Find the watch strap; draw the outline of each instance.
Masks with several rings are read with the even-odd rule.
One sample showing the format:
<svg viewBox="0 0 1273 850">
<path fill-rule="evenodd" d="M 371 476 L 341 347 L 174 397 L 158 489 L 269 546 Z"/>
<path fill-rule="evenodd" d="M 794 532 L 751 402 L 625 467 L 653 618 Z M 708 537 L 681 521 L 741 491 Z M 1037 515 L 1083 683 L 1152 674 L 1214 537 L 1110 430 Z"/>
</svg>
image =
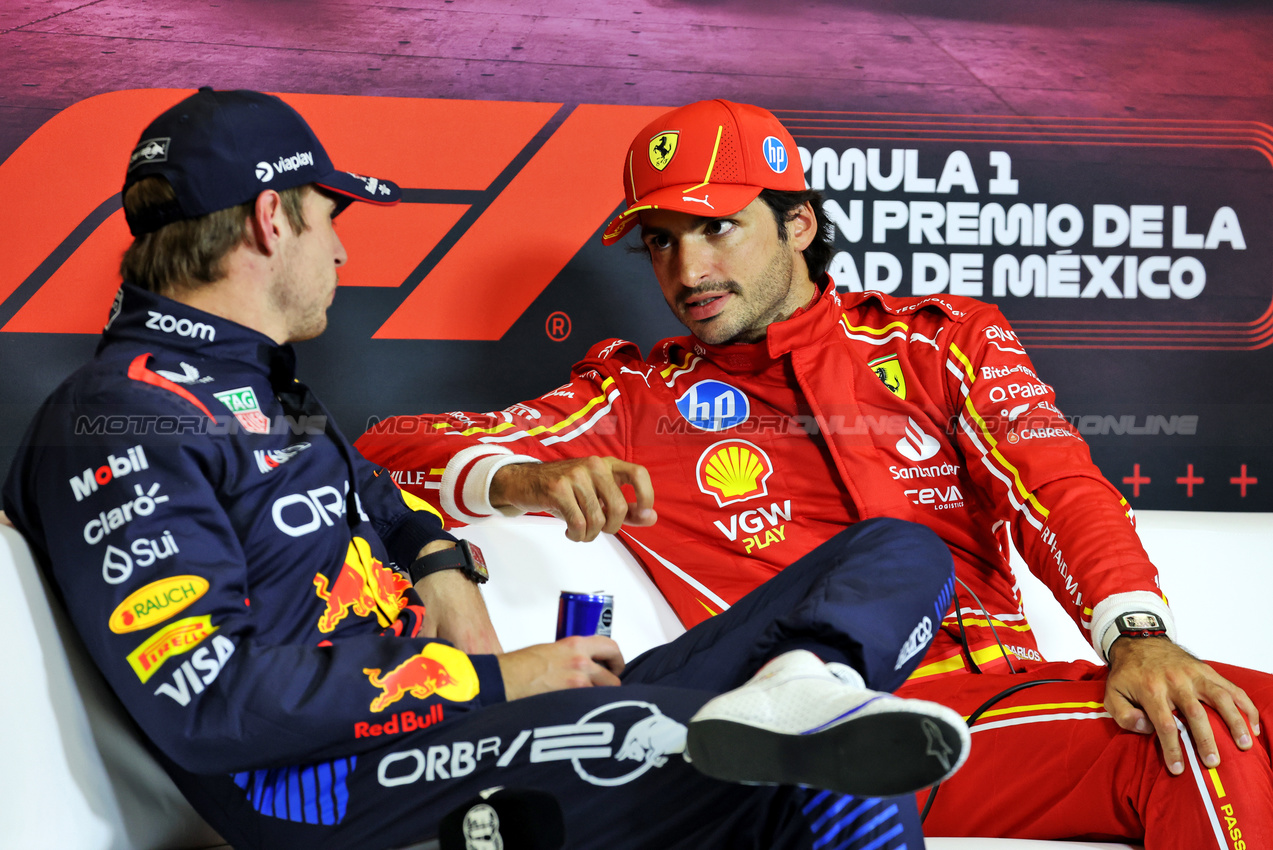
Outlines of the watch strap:
<svg viewBox="0 0 1273 850">
<path fill-rule="evenodd" d="M 428 554 L 418 558 L 409 565 L 408 572 L 413 585 L 423 578 L 434 573 L 451 569 L 458 569 L 468 578 L 478 584 L 485 583 L 489 577 L 485 561 L 480 549 L 466 540 L 460 540 L 457 546 Z"/>
</svg>

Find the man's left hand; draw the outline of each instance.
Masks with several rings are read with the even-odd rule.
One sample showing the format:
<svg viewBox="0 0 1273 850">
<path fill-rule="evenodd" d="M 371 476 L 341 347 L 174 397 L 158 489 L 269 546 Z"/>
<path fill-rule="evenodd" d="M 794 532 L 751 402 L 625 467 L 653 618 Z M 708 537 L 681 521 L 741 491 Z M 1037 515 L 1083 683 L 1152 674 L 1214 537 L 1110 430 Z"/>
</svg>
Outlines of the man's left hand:
<svg viewBox="0 0 1273 850">
<path fill-rule="evenodd" d="M 427 575 L 414 585 L 426 608 L 423 634 L 448 641 L 467 654 L 499 654 L 503 651 L 478 586 L 459 570 L 447 569 Z M 448 547 L 435 542 L 421 550 L 421 556 Z"/>
<path fill-rule="evenodd" d="M 1253 744 L 1251 735 L 1260 733 L 1258 710 L 1243 690 L 1166 638 L 1122 638 L 1115 640 L 1109 650 L 1110 662 L 1104 705 L 1121 728 L 1144 734 L 1157 733 L 1168 770 L 1178 776 L 1184 769 L 1180 740 L 1173 711 L 1178 711 L 1186 721 L 1205 768 L 1218 766 L 1220 759 L 1205 705 L 1213 708 L 1226 723 L 1239 749 L 1248 750 Z"/>
</svg>

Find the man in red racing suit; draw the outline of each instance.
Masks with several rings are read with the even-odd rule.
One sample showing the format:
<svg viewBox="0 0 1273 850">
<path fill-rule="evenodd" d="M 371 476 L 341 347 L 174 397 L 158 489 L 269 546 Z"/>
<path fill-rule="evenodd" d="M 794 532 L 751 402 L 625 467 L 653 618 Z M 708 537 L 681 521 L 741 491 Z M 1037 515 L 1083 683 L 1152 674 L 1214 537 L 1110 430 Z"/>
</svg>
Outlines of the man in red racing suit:
<svg viewBox="0 0 1273 850">
<path fill-rule="evenodd" d="M 1088 452 L 997 307 L 961 297 L 893 298 L 872 292 L 840 296 L 806 248 L 824 238 L 819 199 L 805 191 L 800 173 L 778 174 L 770 146 L 795 144 L 772 114 L 716 100 L 675 110 L 652 123 L 634 141 L 624 173 L 628 199 L 668 303 L 695 335 L 661 341 L 646 360 L 633 343 L 613 339 L 594 346 L 563 387 L 499 412 L 392 418 L 363 436 L 356 445 L 403 484 L 461 522 L 546 508 L 568 520 L 572 539 L 617 530 L 687 627 L 713 616 L 846 525 L 883 515 L 927 524 L 950 546 L 959 580 L 956 605 L 940 623 L 921 623 L 912 637 L 916 652 L 934 629 L 932 646 L 899 694 L 947 703 L 973 719 L 973 751 L 965 769 L 934 792 L 924 830 L 930 835 L 1121 838 L 1159 847 L 1243 849 L 1273 835 L 1273 769 L 1256 708 L 1273 705 L 1273 676 L 1195 660 L 1174 645 L 1174 620 L 1134 529 L 1131 509 L 1092 463 Z M 1039 652 L 1009 565 L 1009 539 L 1109 665 L 1045 662 Z M 672 163 L 657 169 L 659 138 L 678 132 Z M 759 264 L 753 247 L 779 221 L 772 254 Z M 611 243 L 636 220 L 625 213 L 605 233 Z M 722 218 L 702 217 L 701 198 L 711 199 Z M 796 199 L 775 207 L 761 189 Z M 734 172 L 713 175 L 716 162 L 730 162 Z M 618 494 L 623 483 L 634 487 L 635 503 Z M 658 494 L 657 523 L 649 503 Z"/>
</svg>

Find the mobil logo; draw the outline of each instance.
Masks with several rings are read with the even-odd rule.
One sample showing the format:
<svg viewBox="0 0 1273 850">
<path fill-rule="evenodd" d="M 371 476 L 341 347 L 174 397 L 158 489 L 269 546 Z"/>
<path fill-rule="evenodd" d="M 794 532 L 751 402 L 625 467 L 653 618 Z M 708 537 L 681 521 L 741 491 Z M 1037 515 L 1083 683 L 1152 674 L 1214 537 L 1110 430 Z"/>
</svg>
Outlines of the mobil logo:
<svg viewBox="0 0 1273 850">
<path fill-rule="evenodd" d="M 148 469 L 149 465 L 142 445 L 136 445 L 124 451 L 118 456 L 112 454 L 107 456 L 106 463 L 95 469 L 91 468 L 85 469 L 80 475 L 69 479 L 72 492 L 77 503 L 97 491 L 99 487 L 108 484 L 115 479 L 125 476 L 137 471 Z"/>
<path fill-rule="evenodd" d="M 711 432 L 717 432 L 738 426 L 750 416 L 749 399 L 741 390 L 718 380 L 704 380 L 693 385 L 677 399 L 676 405 L 683 418 L 696 428 Z"/>
<path fill-rule="evenodd" d="M 386 627 L 393 622 L 406 604 L 404 595 L 410 584 L 406 579 L 374 557 L 366 540 L 355 536 L 348 545 L 346 557 L 334 581 L 329 584 L 328 577 L 322 573 L 316 574 L 313 580 L 316 594 L 326 605 L 317 623 L 319 631 L 330 634 L 351 611 L 358 617 L 376 616 L 381 626 Z"/>
<path fill-rule="evenodd" d="M 380 669 L 365 668 L 363 672 L 368 678 L 371 685 L 381 690 L 370 705 L 370 711 L 379 712 L 408 695 L 418 699 L 426 699 L 435 694 L 441 698 L 454 702 L 466 702 L 476 697 L 480 690 L 478 677 L 469 657 L 458 649 L 442 643 L 432 643 L 384 675 Z"/>
<path fill-rule="evenodd" d="M 742 440 L 732 439 L 715 443 L 702 453 L 696 467 L 696 478 L 700 491 L 713 497 L 720 507 L 767 495 L 767 481 L 773 471 L 772 461 L 764 450 L 752 443 Z"/>
</svg>

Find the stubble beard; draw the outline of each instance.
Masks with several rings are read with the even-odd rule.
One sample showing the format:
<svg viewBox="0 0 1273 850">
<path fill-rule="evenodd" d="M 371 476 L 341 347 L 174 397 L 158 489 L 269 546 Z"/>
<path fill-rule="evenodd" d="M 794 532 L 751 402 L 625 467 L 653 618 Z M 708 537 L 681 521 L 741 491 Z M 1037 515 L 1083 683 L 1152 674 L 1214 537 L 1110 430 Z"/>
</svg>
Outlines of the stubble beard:
<svg viewBox="0 0 1273 850">
<path fill-rule="evenodd" d="M 327 304 L 305 297 L 305 286 L 297 279 L 294 267 L 289 264 L 284 269 L 281 275 L 272 282 L 269 294 L 270 305 L 281 315 L 287 317 L 288 341 L 293 342 L 311 339 L 320 335 L 325 330 L 327 323 Z"/>
<path fill-rule="evenodd" d="M 792 290 L 793 259 L 784 242 L 780 244 L 769 264 L 753 283 L 745 296 L 743 287 L 734 280 L 705 284 L 684 295 L 679 306 L 674 311 L 681 323 L 703 342 L 712 345 L 758 342 L 766 336 L 769 325 L 787 318 L 801 306 L 787 304 Z M 701 292 L 732 292 L 736 297 L 726 311 L 734 311 L 732 316 L 720 314 L 695 326 L 684 315 L 684 300 Z"/>
</svg>

